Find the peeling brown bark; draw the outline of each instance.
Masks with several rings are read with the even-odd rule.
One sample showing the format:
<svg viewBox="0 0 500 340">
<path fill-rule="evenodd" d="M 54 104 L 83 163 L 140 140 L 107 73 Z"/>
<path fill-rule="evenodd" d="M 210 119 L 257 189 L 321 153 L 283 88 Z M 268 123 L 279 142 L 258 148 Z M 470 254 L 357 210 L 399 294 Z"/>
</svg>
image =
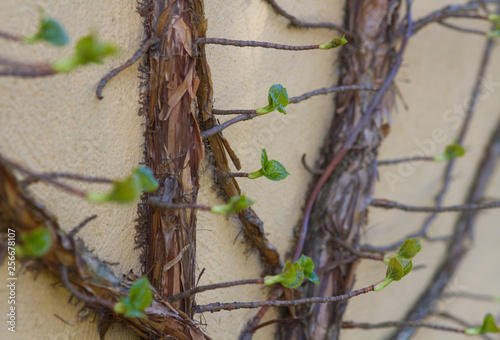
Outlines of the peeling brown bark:
<svg viewBox="0 0 500 340">
<path fill-rule="evenodd" d="M 356 262 L 342 263 L 342 261 L 353 256 L 334 243 L 332 239 L 336 237 L 356 248 L 358 244 L 361 227 L 366 224 L 368 203 L 371 196 L 376 174 L 376 157 L 378 148 L 389 129 L 390 115 L 394 102 L 394 94 L 390 91 L 385 95 L 372 116 L 371 121 L 364 129 L 358 138 L 355 149 L 349 151 L 321 189 L 312 212 L 304 252 L 313 258 L 317 268 L 332 268 L 321 275 L 319 287 L 309 284 L 306 289 L 306 296 L 335 296 L 349 292 L 353 286 Z M 384 82 L 396 58 L 395 45 L 400 2 L 392 0 L 355 0 L 346 2 L 345 27 L 348 31 L 356 32 L 356 40 L 345 46 L 340 55 L 340 76 L 339 85 L 368 85 L 378 87 Z M 319 160 L 316 164 L 320 170 L 326 168 L 345 143 L 351 132 L 360 120 L 374 95 L 368 92 L 345 92 L 337 95 L 335 101 L 335 115 Z M 339 339 L 342 316 L 347 303 L 343 303 L 316 305 L 300 311 L 306 321 L 306 326 L 288 327 L 281 330 L 280 334 L 282 339 Z M 312 183 L 318 182 L 318 175 Z"/>
<path fill-rule="evenodd" d="M 198 35 L 197 28 L 203 17 L 203 2 L 194 0 L 176 1 L 160 1 L 147 1 L 140 5 L 140 12 L 144 16 L 149 38 L 156 35 L 161 39 L 158 49 L 150 54 L 146 65 L 150 69 L 144 70 L 149 76 L 145 100 L 146 123 L 145 162 L 153 171 L 161 186 L 158 193 L 164 201 L 179 203 L 196 203 L 199 185 L 198 180 L 201 162 L 204 156 L 204 148 L 196 118 L 194 100 L 200 81 L 196 74 L 196 60 L 192 46 Z M 196 213 L 192 210 L 168 210 L 149 207 L 143 203 L 140 213 L 142 226 L 138 227 L 138 233 L 147 233 L 147 240 L 143 244 L 145 251 L 145 270 L 154 286 L 165 298 L 195 287 Z M 179 301 L 174 306 L 190 315 L 192 301 Z"/>
</svg>

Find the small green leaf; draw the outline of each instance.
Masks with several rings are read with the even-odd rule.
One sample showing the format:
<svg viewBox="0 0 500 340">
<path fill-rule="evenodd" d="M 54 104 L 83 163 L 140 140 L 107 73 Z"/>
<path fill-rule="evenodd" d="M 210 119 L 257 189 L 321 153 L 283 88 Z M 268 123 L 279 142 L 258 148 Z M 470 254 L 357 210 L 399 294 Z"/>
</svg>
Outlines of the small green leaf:
<svg viewBox="0 0 500 340">
<path fill-rule="evenodd" d="M 335 48 L 345 45 L 348 42 L 344 35 L 342 38 L 335 37 L 332 41 L 319 45 L 318 49 L 325 49 L 323 50 Z"/>
<path fill-rule="evenodd" d="M 258 115 L 266 114 L 273 111 L 277 110 L 282 113 L 286 115 L 286 111 L 285 107 L 289 104 L 289 97 L 286 89 L 280 84 L 275 84 L 270 87 L 268 94 L 268 106 L 255 110 Z"/>
<path fill-rule="evenodd" d="M 421 244 L 419 239 L 415 239 L 414 238 L 410 239 L 407 239 L 400 248 L 397 255 L 396 256 L 400 259 L 410 259 L 414 257 L 421 249 Z"/>
<path fill-rule="evenodd" d="M 146 276 L 135 281 L 132 285 L 130 289 L 129 296 L 122 297 L 120 301 L 114 305 L 114 311 L 119 314 L 124 314 L 125 317 L 129 317 L 140 318 L 146 317 L 146 314 L 144 313 L 144 309 L 150 306 L 152 302 L 153 296 L 149 281 Z"/>
<path fill-rule="evenodd" d="M 465 330 L 465 334 L 470 335 L 479 335 L 487 333 L 499 333 L 500 331 L 500 330 L 496 324 L 495 325 L 495 320 L 492 314 L 488 313 L 483 319 L 483 323 L 481 327 L 472 328 L 468 328 Z"/>
<path fill-rule="evenodd" d="M 52 18 L 43 18 L 43 16 L 40 20 L 39 29 L 37 33 L 31 36 L 26 37 L 24 40 L 27 43 L 33 43 L 41 41 L 47 42 L 55 46 L 61 46 L 65 45 L 69 43 L 69 38 L 61 25 L 58 21 Z"/>
<path fill-rule="evenodd" d="M 262 150 L 261 159 L 261 166 L 263 170 L 265 168 L 268 161 L 268 158 L 266 149 L 263 148 Z"/>
<path fill-rule="evenodd" d="M 136 309 L 142 311 L 146 308 L 150 306 L 152 301 L 153 296 L 148 278 L 144 277 L 137 280 L 132 284 L 130 291 L 130 295 L 131 305 Z"/>
<path fill-rule="evenodd" d="M 303 269 L 304 275 L 308 280 L 316 284 L 319 284 L 319 279 L 317 275 L 314 271 L 314 262 L 308 257 L 303 254 L 302 254 L 298 261 L 299 265 Z"/>
<path fill-rule="evenodd" d="M 465 155 L 465 151 L 462 147 L 455 143 L 454 144 L 447 146 L 443 155 L 439 155 L 434 157 L 435 161 L 448 161 L 455 158 L 461 157 Z"/>
<path fill-rule="evenodd" d="M 151 169 L 148 168 L 144 166 L 140 166 L 135 169 L 134 168 L 134 173 L 138 175 L 141 183 L 141 187 L 142 191 L 147 192 L 152 192 L 157 190 L 159 185 Z"/>
<path fill-rule="evenodd" d="M 389 279 L 397 281 L 401 280 L 401 279 L 404 275 L 404 269 L 401 262 L 395 258 L 392 258 L 389 263 L 386 273 L 386 279 Z"/>
<path fill-rule="evenodd" d="M 489 14 L 488 16 L 488 20 L 493 23 L 499 21 L 500 21 L 500 15 L 496 14 Z"/>
<path fill-rule="evenodd" d="M 90 63 L 96 63 L 101 64 L 103 58 L 112 54 L 116 53 L 117 49 L 114 45 L 107 43 L 100 42 L 94 34 L 90 34 L 80 39 L 76 45 L 74 54 L 55 61 L 51 66 L 54 71 L 59 72 L 69 72 L 78 66 Z"/>
<path fill-rule="evenodd" d="M 300 286 L 303 282 L 304 278 L 304 272 L 299 263 L 297 262 L 292 264 L 289 260 L 285 264 L 283 271 L 279 274 L 274 276 L 266 276 L 264 279 L 264 284 L 268 285 L 276 283 L 281 283 L 284 287 L 291 288 L 296 288 Z"/>
<path fill-rule="evenodd" d="M 261 162 L 262 167 L 258 172 L 250 173 L 248 177 L 254 179 L 252 178 L 257 178 L 263 176 L 273 181 L 279 181 L 284 179 L 290 175 L 284 166 L 279 162 L 275 160 L 269 160 L 265 149 L 262 149 Z"/>
<path fill-rule="evenodd" d="M 267 162 L 266 167 L 262 170 L 264 170 L 264 176 L 269 179 L 273 181 L 279 181 L 285 179 L 286 177 L 290 175 L 282 164 L 275 160 L 271 160 Z"/>
<path fill-rule="evenodd" d="M 103 193 L 89 192 L 87 195 L 87 200 L 94 203 L 104 203 L 108 202 L 125 203 L 129 203 L 135 201 L 143 191 L 149 192 L 154 191 L 158 188 L 158 183 L 154 177 L 152 171 L 144 166 L 134 168 L 130 176 L 123 180 L 117 180 L 113 181 L 113 187 L 109 193 Z"/>
<path fill-rule="evenodd" d="M 211 211 L 215 213 L 222 214 L 226 214 L 226 215 L 235 213 L 245 209 L 249 207 L 254 203 L 244 195 L 240 195 L 242 196 L 233 196 L 226 205 L 215 206 L 211 207 Z"/>
<path fill-rule="evenodd" d="M 37 258 L 42 256 L 48 252 L 51 248 L 52 244 L 52 239 L 50 231 L 46 228 L 41 227 L 37 228 L 26 234 L 20 234 L 20 239 L 23 244 L 16 246 L 16 254 L 20 257 L 28 257 Z"/>
</svg>

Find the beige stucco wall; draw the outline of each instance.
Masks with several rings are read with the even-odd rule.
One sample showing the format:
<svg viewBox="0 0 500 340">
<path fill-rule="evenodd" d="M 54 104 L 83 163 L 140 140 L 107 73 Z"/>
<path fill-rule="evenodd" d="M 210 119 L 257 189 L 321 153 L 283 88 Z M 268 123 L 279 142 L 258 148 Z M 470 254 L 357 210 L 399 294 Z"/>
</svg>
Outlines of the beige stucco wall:
<svg viewBox="0 0 500 340">
<path fill-rule="evenodd" d="M 31 168 L 43 171 L 68 171 L 91 175 L 118 177 L 125 175 L 141 158 L 142 120 L 137 114 L 137 70 L 132 68 L 119 75 L 105 89 L 103 102 L 98 101 L 93 94 L 97 81 L 106 71 L 127 59 L 139 45 L 142 38 L 141 20 L 135 12 L 135 1 L 52 1 L 41 3 L 47 13 L 59 19 L 74 40 L 95 28 L 103 39 L 112 41 L 121 47 L 121 53 L 102 66 L 90 66 L 67 75 L 38 80 L 0 79 L 0 152 Z M 283 255 L 289 250 L 292 229 L 299 219 L 310 177 L 300 163 L 301 154 L 307 153 L 310 164 L 316 157 L 333 112 L 332 96 L 323 96 L 289 107 L 287 117 L 276 113 L 232 127 L 224 133 L 241 158 L 244 171 L 259 169 L 260 148 L 265 146 L 270 157 L 279 159 L 292 174 L 285 182 L 271 183 L 265 180 L 239 181 L 243 191 L 256 202 L 255 209 L 264 222 L 269 239 Z M 484 38 L 460 35 L 440 27 L 432 27 L 416 36 L 410 44 L 404 67 L 398 77 L 398 84 L 410 109 L 406 112 L 400 103 L 393 119 L 392 132 L 382 148 L 381 158 L 405 156 L 418 148 L 416 142 L 432 137 L 433 129 L 442 128 L 447 138 L 436 146 L 435 154 L 452 141 L 457 132 L 454 122 L 443 120 L 446 111 L 463 102 L 470 92 Z M 213 77 L 215 108 L 253 108 L 265 105 L 267 88 L 274 83 L 282 83 L 293 97 L 316 88 L 335 85 L 335 51 L 290 52 L 215 46 L 207 49 Z M 35 193 L 57 216 L 66 231 L 93 213 L 100 215 L 79 234 L 102 259 L 120 264 L 114 267 L 117 273 L 138 269 L 137 251 L 133 250 L 135 207 L 96 206 L 38 184 Z M 19 277 L 18 300 L 19 309 L 16 338 L 0 325 L 0 338 L 81 339 L 97 338 L 96 324 L 85 321 L 75 326 L 68 325 L 52 316 L 56 314 L 75 324 L 78 308 L 67 303 L 69 295 L 64 289 L 51 287 L 53 279 L 41 274 L 36 281 L 28 274 Z M 208 35 L 236 39 L 260 40 L 294 44 L 311 44 L 331 40 L 331 31 L 288 29 L 286 21 L 274 14 L 264 1 L 207 1 Z M 199 213 L 197 270 L 206 269 L 200 283 L 205 284 L 230 280 L 260 277 L 258 257 L 248 253 L 239 235 L 239 222 L 233 217 L 228 218 Z M 401 318 L 404 302 L 411 302 L 429 277 L 443 250 L 443 246 L 424 243 L 424 249 L 415 262 L 428 265 L 412 274 L 415 282 L 401 281 L 376 294 L 371 294 L 351 301 L 346 318 L 361 321 L 383 321 Z M 395 167 L 381 169 L 376 196 L 418 204 L 431 204 L 444 164 L 427 164 L 416 167 L 411 174 Z M 480 259 L 499 255 L 495 244 L 500 232 L 495 223 L 499 213 L 490 211 L 481 215 L 476 239 L 482 246 L 474 249 L 453 284 L 455 289 L 495 293 L 498 271 L 474 264 Z M 483 145 L 496 120 L 498 104 L 497 85 L 491 85 L 491 94 L 482 99 L 466 143 L 467 157 L 458 162 L 456 182 L 446 203 L 461 203 Z M 425 216 L 373 210 L 364 238 L 367 243 L 384 244 L 386 238 L 394 239 L 418 227 Z M 4 1 L 0 5 L 0 29 L 27 34 L 36 28 L 38 2 Z M 235 339 L 254 310 L 204 314 L 202 321 L 214 339 Z M 311 21 L 341 21 L 343 1 L 281 1 L 287 10 Z M 44 46 L 26 47 L 0 41 L 1 54 L 15 59 L 37 61 L 50 60 L 70 50 L 59 51 Z M 199 294 L 198 302 L 260 300 L 266 297 L 265 292 L 256 286 Z M 456 300 L 448 300 L 440 305 L 479 322 L 486 310 L 499 314 L 499 307 Z M 382 278 L 385 267 L 376 263 L 362 262 L 355 287 L 363 287 Z M 202 179 L 199 203 L 218 204 L 208 169 Z M 454 223 L 454 215 L 448 214 L 436 220 L 433 234 L 443 234 Z M 344 339 L 381 338 L 386 332 L 345 331 Z M 415 3 L 416 17 L 449 1 L 431 1 Z M 107 339 L 135 338 L 132 332 L 116 326 Z M 0 283 L 0 315 L 7 312 L 5 284 Z M 422 330 L 417 338 L 446 339 L 446 334 Z M 256 332 L 255 339 L 271 339 L 272 327 Z M 500 79 L 500 67 L 494 65 L 488 76 L 492 81 Z M 387 178 L 390 171 L 404 180 L 392 186 Z M 487 195 L 493 198 L 500 183 L 498 175 Z M 0 266 L 0 281 L 5 282 L 6 268 Z"/>
</svg>

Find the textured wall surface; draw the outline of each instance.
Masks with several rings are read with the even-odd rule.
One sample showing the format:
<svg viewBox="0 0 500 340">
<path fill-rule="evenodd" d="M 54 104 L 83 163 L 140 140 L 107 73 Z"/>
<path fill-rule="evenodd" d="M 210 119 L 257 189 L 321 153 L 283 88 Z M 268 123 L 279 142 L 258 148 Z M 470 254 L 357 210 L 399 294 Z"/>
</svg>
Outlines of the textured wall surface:
<svg viewBox="0 0 500 340">
<path fill-rule="evenodd" d="M 29 34 L 36 29 L 38 5 L 60 20 L 74 41 L 94 28 L 103 39 L 115 42 L 122 52 L 102 66 L 85 67 L 70 74 L 36 80 L 0 78 L 0 152 L 30 168 L 42 171 L 65 171 L 97 176 L 122 177 L 141 160 L 142 119 L 137 116 L 138 83 L 136 67 L 127 70 L 112 81 L 104 91 L 104 101 L 98 101 L 94 95 L 95 86 L 104 72 L 126 60 L 139 45 L 143 35 L 139 17 L 135 10 L 135 1 L 26 1 L 3 0 L 0 6 L 0 30 Z M 433 137 L 433 130 L 441 129 L 446 136 L 429 144 L 429 154 L 439 154 L 457 135 L 456 121 L 444 113 L 465 102 L 470 92 L 484 42 L 483 38 L 459 33 L 435 26 L 421 32 L 411 41 L 405 64 L 398 77 L 398 84 L 409 107 L 406 111 L 400 103 L 393 117 L 392 131 L 381 151 L 380 159 L 406 156 Z M 269 239 L 284 257 L 291 244 L 291 232 L 300 218 L 310 177 L 299 161 L 304 152 L 311 165 L 316 158 L 333 113 L 333 97 L 328 94 L 288 108 L 288 115 L 273 113 L 230 128 L 224 134 L 241 159 L 244 172 L 260 168 L 260 148 L 265 147 L 270 157 L 283 163 L 292 175 L 283 182 L 269 182 L 264 179 L 239 182 L 244 192 L 255 201 L 255 210 L 264 222 Z M 214 83 L 214 107 L 220 109 L 261 107 L 266 105 L 268 87 L 275 83 L 284 84 L 291 96 L 336 84 L 336 51 L 293 52 L 217 46 L 209 46 L 207 50 Z M 120 263 L 114 267 L 116 274 L 138 269 L 138 253 L 133 248 L 135 207 L 95 206 L 42 185 L 37 185 L 34 192 L 57 215 L 63 228 L 69 230 L 94 212 L 100 216 L 78 234 L 103 260 Z M 18 278 L 18 320 L 16 336 L 6 331 L 5 323 L 0 326 L 0 339 L 97 339 L 96 324 L 87 320 L 77 324 L 79 305 L 68 304 L 69 294 L 63 288 L 52 286 L 54 279 L 41 273 L 36 279 L 29 273 Z M 330 40 L 333 34 L 326 30 L 287 29 L 287 21 L 275 14 L 263 0 L 206 1 L 208 36 L 299 44 L 314 44 Z M 260 277 L 260 265 L 256 255 L 248 252 L 241 238 L 239 220 L 201 212 L 199 216 L 197 271 L 205 270 L 199 284 Z M 427 265 L 412 274 L 412 282 L 406 278 L 381 292 L 354 299 L 348 307 L 347 320 L 374 322 L 398 319 L 427 282 L 444 249 L 442 245 L 424 243 L 424 249 L 414 263 Z M 466 144 L 467 156 L 458 162 L 453 186 L 445 203 L 457 204 L 462 201 L 485 142 L 496 121 L 500 98 L 496 93 L 500 85 L 500 67 L 494 64 L 487 76 L 489 86 L 482 98 Z M 375 196 L 416 204 L 432 204 L 432 198 L 439 184 L 444 164 L 421 164 L 412 168 L 388 167 L 381 170 Z M 476 264 L 486 256 L 498 256 L 498 211 L 488 211 L 479 217 L 476 242 L 482 246 L 473 249 L 450 289 L 497 294 L 498 272 Z M 426 215 L 373 209 L 363 241 L 381 245 L 403 236 L 420 226 Z M 289 12 L 307 20 L 341 22 L 343 0 L 280 1 Z M 205 314 L 201 319 L 213 339 L 235 339 L 255 310 Z M 0 54 L 14 59 L 39 62 L 69 53 L 69 48 L 58 50 L 44 46 L 25 47 L 0 40 Z M 199 294 L 197 303 L 263 300 L 267 293 L 259 287 L 241 287 Z M 486 312 L 500 313 L 499 307 L 456 299 L 442 300 L 439 308 L 454 312 L 477 324 Z M 362 262 L 354 288 L 359 288 L 380 280 L 386 268 L 378 263 Z M 212 186 L 211 167 L 207 165 L 201 184 L 199 204 L 215 204 L 221 202 Z M 455 220 L 454 213 L 437 218 L 431 233 L 440 236 L 449 231 Z M 6 266 L 0 268 L 0 314 L 7 314 Z M 388 331 L 367 332 L 346 330 L 343 339 L 383 338 Z M 450 1 L 427 1 L 414 4 L 417 17 Z M 456 339 L 458 335 L 422 330 L 417 339 Z M 134 334 L 120 326 L 115 326 L 106 339 L 134 339 Z M 271 339 L 273 329 L 269 327 L 256 332 L 255 339 Z M 495 197 L 500 180 L 497 176 L 491 184 L 487 197 Z M 69 325 L 56 318 L 54 313 L 74 325 Z"/>
</svg>

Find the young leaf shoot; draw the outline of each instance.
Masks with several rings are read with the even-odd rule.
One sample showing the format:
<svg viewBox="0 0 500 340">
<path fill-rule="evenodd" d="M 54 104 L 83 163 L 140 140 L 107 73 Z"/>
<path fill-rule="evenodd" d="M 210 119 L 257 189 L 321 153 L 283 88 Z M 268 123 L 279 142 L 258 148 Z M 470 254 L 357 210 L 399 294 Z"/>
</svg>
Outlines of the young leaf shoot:
<svg viewBox="0 0 500 340">
<path fill-rule="evenodd" d="M 146 317 L 144 309 L 150 306 L 153 298 L 153 296 L 149 281 L 146 276 L 142 278 L 137 280 L 132 284 L 130 289 L 129 296 L 122 297 L 120 301 L 114 305 L 114 311 L 119 314 L 122 314 L 126 317 L 142 318 Z"/>
<path fill-rule="evenodd" d="M 266 276 L 264 279 L 264 284 L 269 285 L 277 283 L 281 283 L 284 287 L 289 288 L 296 288 L 300 286 L 303 282 L 305 278 L 314 283 L 319 285 L 319 280 L 317 275 L 314 271 L 314 264 L 312 260 L 308 257 L 302 254 L 300 258 L 292 264 L 290 261 L 287 261 L 283 270 L 280 274 L 272 276 Z"/>
<path fill-rule="evenodd" d="M 245 209 L 251 206 L 254 203 L 244 195 L 236 196 L 232 197 L 226 205 L 214 206 L 209 209 L 214 213 L 223 214 L 227 215 L 235 213 Z"/>
<path fill-rule="evenodd" d="M 153 192 L 158 188 L 158 184 L 152 172 L 148 167 L 140 166 L 133 170 L 131 175 L 123 180 L 119 180 L 113 181 L 113 187 L 109 193 L 101 193 L 91 192 L 87 194 L 87 200 L 96 203 L 116 202 L 117 203 L 128 203 L 132 202 L 138 198 L 142 192 Z"/>
<path fill-rule="evenodd" d="M 481 335 L 487 333 L 499 333 L 500 331 L 500 330 L 496 324 L 495 325 L 495 320 L 492 314 L 490 313 L 489 313 L 484 317 L 482 326 L 474 328 L 468 328 L 465 330 L 465 334 L 468 335 Z"/>
<path fill-rule="evenodd" d="M 268 105 L 262 108 L 256 110 L 257 115 L 261 115 L 269 113 L 273 111 L 277 110 L 285 115 L 287 113 L 285 108 L 289 103 L 289 97 L 286 89 L 280 84 L 275 84 L 270 87 L 268 94 Z"/>
<path fill-rule="evenodd" d="M 255 179 L 263 176 L 273 181 L 280 181 L 284 179 L 290 175 L 284 166 L 279 162 L 275 160 L 269 160 L 265 149 L 262 149 L 261 162 L 261 169 L 254 172 L 248 174 L 248 179 Z"/>
<path fill-rule="evenodd" d="M 42 256 L 48 252 L 51 248 L 52 244 L 52 240 L 50 231 L 46 228 L 37 228 L 28 233 L 24 233 L 20 234 L 20 239 L 23 245 L 18 245 L 15 247 L 17 255 L 21 258 L 26 257 L 37 258 Z"/>
<path fill-rule="evenodd" d="M 318 49 L 331 49 L 339 47 L 346 44 L 348 42 L 344 35 L 342 38 L 335 37 L 332 41 L 319 45 Z"/>
<path fill-rule="evenodd" d="M 461 157 L 465 155 L 465 151 L 462 147 L 455 143 L 446 147 L 445 152 L 443 155 L 439 155 L 434 157 L 435 162 L 436 161 L 448 161 L 455 158 Z"/>
<path fill-rule="evenodd" d="M 388 264 L 391 258 L 404 259 L 410 259 L 414 257 L 421 249 L 421 244 L 419 239 L 411 238 L 412 239 L 407 239 L 400 248 L 397 254 L 393 255 L 386 255 L 383 261 Z"/>
<path fill-rule="evenodd" d="M 412 261 L 408 259 L 398 259 L 394 257 L 390 259 L 387 271 L 386 272 L 386 278 L 377 284 L 375 286 L 374 291 L 379 291 L 386 287 L 393 281 L 399 281 L 411 271 L 413 267 Z"/>
</svg>

